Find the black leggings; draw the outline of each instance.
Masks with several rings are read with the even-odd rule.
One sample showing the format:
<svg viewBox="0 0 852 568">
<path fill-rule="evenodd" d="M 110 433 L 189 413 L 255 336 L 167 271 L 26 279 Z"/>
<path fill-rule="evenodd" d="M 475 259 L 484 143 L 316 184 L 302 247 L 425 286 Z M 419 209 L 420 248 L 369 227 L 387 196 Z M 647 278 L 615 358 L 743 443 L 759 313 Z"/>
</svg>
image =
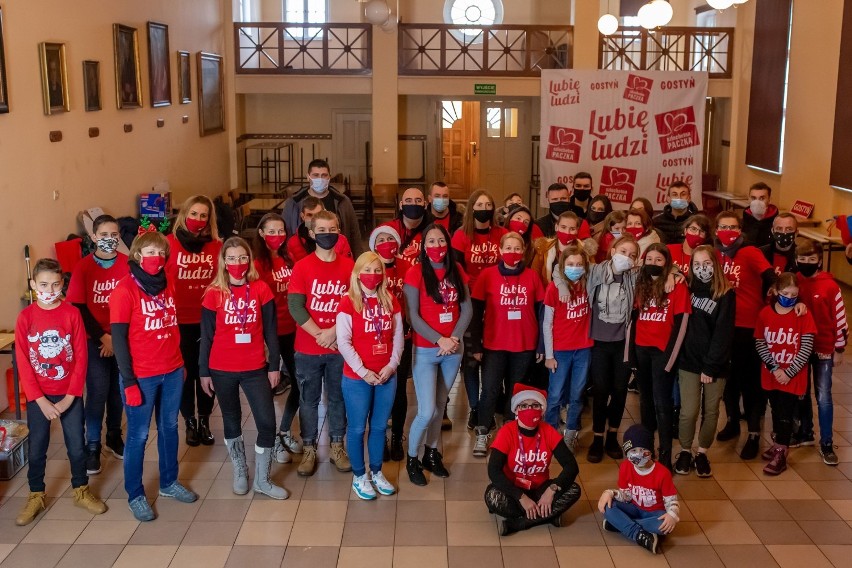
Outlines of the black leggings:
<svg viewBox="0 0 852 568">
<path fill-rule="evenodd" d="M 487 486 L 484 497 L 489 512 L 503 517 L 517 530 L 524 530 L 539 525 L 548 523 L 559 517 L 578 501 L 581 495 L 581 489 L 576 482 L 567 487 L 557 491 L 552 502 L 552 509 L 550 517 L 527 520 L 525 511 L 519 500 L 503 492 L 492 484 Z M 524 493 L 534 501 L 538 501 L 544 492 L 548 490 L 549 484 L 545 483 L 537 488 Z"/>
<path fill-rule="evenodd" d="M 761 362 L 755 346 L 754 329 L 750 328 L 736 327 L 734 333 L 730 375 L 726 383 L 723 396 L 729 421 L 737 422 L 741 418 L 739 410 L 739 399 L 741 394 L 749 432 L 760 432 L 766 405 L 766 392 L 762 389 L 760 381 Z"/>
<path fill-rule="evenodd" d="M 408 400 L 407 395 L 407 389 L 408 379 L 411 374 L 412 360 L 412 341 L 410 338 L 405 340 L 400 362 L 397 368 L 397 378 L 395 398 L 392 409 L 391 418 L 392 423 L 391 430 L 392 434 L 400 438 L 402 437 L 407 415 Z"/>
<path fill-rule="evenodd" d="M 593 433 L 604 434 L 608 423 L 610 428 L 618 429 L 622 420 L 627 396 L 627 385 L 630 374 L 630 369 L 624 361 L 625 340 L 609 342 L 596 340 L 592 348 L 591 355 L 590 374 L 593 390 L 593 403 L 592 407 L 593 421 Z"/>
<path fill-rule="evenodd" d="M 180 411 L 185 420 L 196 416 L 196 402 L 198 416 L 206 417 L 211 414 L 214 404 L 214 397 L 210 397 L 202 389 L 199 378 L 200 324 L 179 324 L 180 340 L 180 349 L 184 362 L 184 367 L 186 371 L 186 376 L 183 387 Z"/>
<path fill-rule="evenodd" d="M 262 448 L 273 448 L 276 432 L 273 396 L 266 369 L 242 372 L 226 372 L 211 370 L 211 375 L 214 389 L 218 396 L 224 427 L 224 434 L 226 439 L 234 439 L 242 435 L 242 419 L 239 389 L 243 390 L 254 418 L 257 430 L 257 445 Z"/>
<path fill-rule="evenodd" d="M 800 399 L 797 395 L 788 392 L 777 390 L 772 390 L 767 392 L 772 411 L 772 421 L 775 434 L 775 442 L 780 445 L 788 446 L 791 438 L 793 426 L 793 417 Z"/>
<path fill-rule="evenodd" d="M 505 420 L 512 420 L 512 415 L 510 405 L 511 393 L 515 383 L 521 382 L 526 383 L 528 374 L 535 360 L 535 351 L 510 352 L 506 351 L 495 351 L 484 349 L 482 357 L 482 393 L 477 406 L 478 414 L 478 426 L 488 428 L 492 422 L 497 406 L 499 397 L 505 386 L 507 408 L 503 411 Z"/>
<path fill-rule="evenodd" d="M 664 369 L 668 358 L 665 353 L 656 347 L 636 346 L 636 354 L 637 364 L 636 375 L 640 393 L 640 412 L 642 425 L 652 432 L 659 430 L 659 447 L 662 452 L 671 452 L 672 448 L 673 428 L 673 412 L 674 408 L 673 389 L 675 374 Z"/>
<path fill-rule="evenodd" d="M 300 392 L 296 378 L 295 370 L 294 349 L 295 333 L 278 336 L 280 352 L 286 370 L 290 379 L 290 388 L 285 403 L 279 430 L 283 432 L 290 431 L 292 427 L 293 420 L 298 412 Z"/>
</svg>

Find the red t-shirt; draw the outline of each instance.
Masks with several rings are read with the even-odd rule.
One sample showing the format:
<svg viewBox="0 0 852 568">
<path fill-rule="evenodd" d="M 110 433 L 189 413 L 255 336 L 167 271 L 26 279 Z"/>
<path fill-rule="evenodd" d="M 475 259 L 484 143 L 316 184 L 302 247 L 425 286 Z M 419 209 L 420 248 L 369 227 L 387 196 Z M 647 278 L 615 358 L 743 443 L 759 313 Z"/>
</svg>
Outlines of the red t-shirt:
<svg viewBox="0 0 852 568">
<path fill-rule="evenodd" d="M 810 311 L 802 316 L 797 316 L 794 311 L 781 315 L 775 311 L 774 306 L 770 305 L 763 308 L 759 313 L 755 324 L 754 337 L 765 341 L 774 359 L 782 370 L 790 366 L 800 349 L 802 335 L 818 333 Z M 785 385 L 780 384 L 766 367 L 762 364 L 761 375 L 761 382 L 763 390 L 778 390 L 791 393 L 800 396 L 805 393 L 808 380 L 808 366 L 806 365 Z"/>
<path fill-rule="evenodd" d="M 535 350 L 538 344 L 538 316 L 534 303 L 544 301 L 544 289 L 539 274 L 526 267 L 518 276 L 502 276 L 497 266 L 492 266 L 482 271 L 473 288 L 472 298 L 485 302 L 483 338 L 483 347 L 490 350 L 517 352 Z"/>
<path fill-rule="evenodd" d="M 765 304 L 765 298 L 762 292 L 762 274 L 767 270 L 772 268 L 760 250 L 753 246 L 743 246 L 737 253 L 734 258 L 718 253 L 725 274 L 735 291 L 736 302 L 735 327 L 754 328 L 756 317 Z"/>
<path fill-rule="evenodd" d="M 176 303 L 174 290 L 171 280 L 165 290 L 155 297 L 150 296 L 141 290 L 132 276 L 128 275 L 119 282 L 110 298 L 110 322 L 129 324 L 128 339 L 133 371 L 138 379 L 170 373 L 184 365 L 180 349 L 180 337 L 176 312 Z"/>
<path fill-rule="evenodd" d="M 590 336 L 590 312 L 587 291 L 572 294 L 572 298 L 566 303 L 559 301 L 559 293 L 555 284 L 551 282 L 547 287 L 544 300 L 546 306 L 554 308 L 553 327 L 553 351 L 570 351 L 592 347 L 593 342 Z"/>
<path fill-rule="evenodd" d="M 206 288 L 214 278 L 218 263 L 222 242 L 218 240 L 213 240 L 205 244 L 200 253 L 191 253 L 184 248 L 174 234 L 167 236 L 170 246 L 170 255 L 165 267 L 168 281 L 174 288 L 174 298 L 176 305 L 178 321 L 182 324 L 195 324 L 200 323 L 202 297 Z"/>
<path fill-rule="evenodd" d="M 773 257 L 772 266 L 776 274 L 779 275 L 785 271 L 786 271 L 788 263 L 788 259 L 785 255 L 777 253 L 773 253 Z"/>
<path fill-rule="evenodd" d="M 537 436 L 520 436 L 517 420 L 512 420 L 505 423 L 498 432 L 492 445 L 493 448 L 507 455 L 508 459 L 503 469 L 504 474 L 517 485 L 516 478 L 527 478 L 530 482 L 530 490 L 534 490 L 550 479 L 549 468 L 554 450 L 563 439 L 557 430 L 543 421 L 538 424 Z"/>
<path fill-rule="evenodd" d="M 288 254 L 295 263 L 309 255 L 299 234 L 295 233 L 288 238 L 286 243 Z M 339 257 L 343 257 L 352 258 L 351 248 L 347 238 L 341 233 L 336 244 L 333 249 Z"/>
<path fill-rule="evenodd" d="M 338 256 L 334 261 L 328 262 L 323 261 L 314 252 L 295 264 L 290 280 L 289 293 L 306 295 L 305 307 L 310 316 L 320 329 L 334 328 L 341 299 L 347 293 L 354 262 L 349 258 Z M 296 329 L 295 351 L 310 355 L 337 353 L 318 345 L 315 338 L 300 326 Z"/>
<path fill-rule="evenodd" d="M 436 276 L 438 276 L 440 289 L 446 303 L 438 304 L 426 291 L 422 273 L 422 264 L 409 268 L 404 278 L 404 284 L 419 289 L 420 315 L 427 325 L 443 337 L 450 337 L 458 321 L 460 310 L 457 290 L 444 278 L 443 269 L 436 270 Z M 436 346 L 415 332 L 414 337 L 414 346 L 432 348 Z M 462 268 L 458 266 L 464 285 L 468 282 L 467 276 Z"/>
<path fill-rule="evenodd" d="M 400 312 L 400 305 L 393 296 L 392 313 L 388 313 L 380 307 L 376 298 L 367 298 L 362 312 L 356 312 L 348 293 L 340 302 L 339 313 L 350 315 L 352 322 L 352 345 L 367 369 L 376 373 L 389 364 L 393 350 L 394 331 L 393 326 L 394 316 Z M 346 377 L 361 380 L 357 373 L 345 361 L 343 373 Z M 375 327 L 381 325 L 381 332 L 377 335 Z"/>
<path fill-rule="evenodd" d="M 96 263 L 93 254 L 82 259 L 74 268 L 67 292 L 66 299 L 70 304 L 85 304 L 104 332 L 110 335 L 109 306 L 109 297 L 121 279 L 129 273 L 128 257 L 121 253 L 117 253 L 117 257 L 109 268 L 103 268 Z"/>
<path fill-rule="evenodd" d="M 252 371 L 266 367 L 265 342 L 262 312 L 262 307 L 275 298 L 265 281 L 259 280 L 243 286 L 232 286 L 230 293 L 217 289 L 210 288 L 205 293 L 202 303 L 203 307 L 216 313 L 216 325 L 209 356 L 208 368 L 218 371 L 231 372 Z M 249 334 L 250 340 L 246 343 L 237 343 L 238 334 Z"/>
<path fill-rule="evenodd" d="M 255 266 L 261 278 L 271 290 L 275 298 L 277 317 L 277 335 L 281 336 L 296 333 L 296 323 L 289 311 L 288 302 L 288 288 L 294 267 L 288 267 L 281 257 L 274 257 L 270 266 L 255 259 Z"/>
<path fill-rule="evenodd" d="M 649 306 L 641 309 L 636 324 L 636 346 L 655 347 L 665 352 L 674 327 L 674 319 L 676 315 L 691 313 L 691 297 L 687 287 L 684 283 L 680 282 L 675 285 L 674 290 L 667 296 L 662 307 L 657 307 L 652 299 Z"/>
<path fill-rule="evenodd" d="M 76 397 L 82 397 L 87 367 L 87 351 L 85 330 L 79 310 L 69 303 L 61 302 L 59 306 L 52 309 L 44 309 L 35 303 L 22 310 L 17 319 L 15 330 L 15 346 L 20 383 L 28 401 L 34 401 L 45 395 L 63 395 L 70 394 Z"/>
<path fill-rule="evenodd" d="M 641 509 L 648 512 L 661 511 L 665 510 L 664 498 L 677 495 L 677 491 L 673 483 L 671 472 L 659 463 L 655 463 L 651 471 L 644 475 L 640 475 L 630 461 L 626 459 L 621 462 L 619 469 L 618 485 L 619 489 L 627 489 L 632 495 L 632 503 Z"/>
<path fill-rule="evenodd" d="M 393 294 L 401 306 L 404 306 L 404 297 L 403 293 L 404 279 L 407 272 L 411 267 L 404 259 L 397 258 L 392 266 L 385 265 L 385 270 L 388 290 Z"/>
<path fill-rule="evenodd" d="M 689 255 L 684 252 L 682 244 L 669 244 L 667 247 L 671 255 L 673 264 L 677 266 L 682 274 L 686 277 L 689 274 L 691 266 L 691 255 Z"/>
<path fill-rule="evenodd" d="M 475 285 L 477 278 L 484 269 L 496 265 L 499 258 L 499 248 L 502 235 L 508 232 L 505 228 L 493 225 L 487 234 L 481 234 L 475 231 L 472 238 L 468 237 L 462 229 L 458 229 L 452 237 L 452 248 L 459 252 L 463 256 L 465 263 L 465 269 L 470 279 L 472 289 Z"/>
</svg>

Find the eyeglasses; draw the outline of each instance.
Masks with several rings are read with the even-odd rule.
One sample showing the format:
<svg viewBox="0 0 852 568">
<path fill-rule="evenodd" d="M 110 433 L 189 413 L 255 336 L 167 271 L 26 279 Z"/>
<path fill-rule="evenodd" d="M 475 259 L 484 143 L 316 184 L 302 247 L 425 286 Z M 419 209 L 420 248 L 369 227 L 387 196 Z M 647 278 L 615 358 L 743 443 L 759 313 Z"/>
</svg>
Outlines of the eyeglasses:
<svg viewBox="0 0 852 568">
<path fill-rule="evenodd" d="M 225 260 L 227 264 L 238 264 L 245 263 L 249 262 L 250 258 L 248 255 L 237 256 L 239 257 L 230 256 L 226 257 Z"/>
<path fill-rule="evenodd" d="M 519 404 L 517 407 L 518 410 L 525 410 L 527 409 L 540 410 L 543 408 L 541 404 L 536 402 L 531 404 L 523 403 Z"/>
<path fill-rule="evenodd" d="M 737 225 L 718 225 L 716 230 L 738 230 L 741 228 Z"/>
</svg>

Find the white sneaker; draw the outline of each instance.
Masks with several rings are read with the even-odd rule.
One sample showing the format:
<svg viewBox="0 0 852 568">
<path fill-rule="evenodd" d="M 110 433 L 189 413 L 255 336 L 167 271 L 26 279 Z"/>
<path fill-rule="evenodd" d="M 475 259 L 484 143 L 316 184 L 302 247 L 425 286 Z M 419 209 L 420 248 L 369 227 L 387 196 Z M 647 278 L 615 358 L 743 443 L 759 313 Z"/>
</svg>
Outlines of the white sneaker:
<svg viewBox="0 0 852 568">
<path fill-rule="evenodd" d="M 297 439 L 293 436 L 291 431 L 287 430 L 289 431 L 279 433 L 282 439 L 282 442 L 288 451 L 292 454 L 303 454 L 303 446 L 302 442 Z"/>
<path fill-rule="evenodd" d="M 486 457 L 488 452 L 488 444 L 489 434 L 477 434 L 475 444 L 472 452 L 474 457 Z"/>
<path fill-rule="evenodd" d="M 372 500 L 376 499 L 377 495 L 370 482 L 369 476 L 366 472 L 363 476 L 353 476 L 352 488 L 355 493 L 360 499 L 367 500 Z"/>
<path fill-rule="evenodd" d="M 381 471 L 372 473 L 371 478 L 372 483 L 379 494 L 386 496 L 392 495 L 396 492 L 396 488 L 387 480 Z"/>
<path fill-rule="evenodd" d="M 282 440 L 282 435 L 278 434 L 275 439 L 273 451 L 273 457 L 276 463 L 283 464 L 290 463 L 292 460 L 290 453 L 287 449 Z"/>
</svg>

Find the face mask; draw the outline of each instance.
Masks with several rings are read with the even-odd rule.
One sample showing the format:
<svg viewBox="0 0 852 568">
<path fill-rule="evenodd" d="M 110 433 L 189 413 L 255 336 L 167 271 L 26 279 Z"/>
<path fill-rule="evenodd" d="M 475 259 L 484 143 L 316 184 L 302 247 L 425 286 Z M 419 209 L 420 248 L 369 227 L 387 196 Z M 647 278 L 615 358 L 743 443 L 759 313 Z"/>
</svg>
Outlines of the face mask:
<svg viewBox="0 0 852 568">
<path fill-rule="evenodd" d="M 767 210 L 767 205 L 765 201 L 755 199 L 755 200 L 750 201 L 750 211 L 754 217 L 759 218 L 763 217 Z"/>
<path fill-rule="evenodd" d="M 700 266 L 692 268 L 694 274 L 701 282 L 708 283 L 712 280 L 714 273 L 714 269 L 712 265 L 708 265 L 706 266 L 702 265 Z"/>
<path fill-rule="evenodd" d="M 358 275 L 360 281 L 363 288 L 369 290 L 375 290 L 383 280 L 383 274 L 368 274 L 362 273 Z"/>
<path fill-rule="evenodd" d="M 226 269 L 231 277 L 236 280 L 240 280 L 245 277 L 249 267 L 249 263 L 245 262 L 247 263 L 231 264 L 226 265 Z"/>
<path fill-rule="evenodd" d="M 432 201 L 432 207 L 435 211 L 440 213 L 444 211 L 448 208 L 449 204 L 449 198 L 434 198 Z"/>
<path fill-rule="evenodd" d="M 652 277 L 658 277 L 662 275 L 665 266 L 658 265 L 646 264 L 641 268 L 646 274 Z"/>
<path fill-rule="evenodd" d="M 798 297 L 790 297 L 779 295 L 777 298 L 779 305 L 784 308 L 792 308 L 798 301 Z"/>
<path fill-rule="evenodd" d="M 533 428 L 539 424 L 542 418 L 543 410 L 541 409 L 526 408 L 517 412 L 517 419 L 526 426 Z"/>
<path fill-rule="evenodd" d="M 773 231 L 771 234 L 775 244 L 776 249 L 784 251 L 789 250 L 794 243 L 795 239 L 795 233 L 782 233 Z"/>
<path fill-rule="evenodd" d="M 528 230 L 528 225 L 518 220 L 513 219 L 509 221 L 509 227 L 510 231 L 516 232 L 523 236 Z"/>
<path fill-rule="evenodd" d="M 264 235 L 264 239 L 268 248 L 276 251 L 283 245 L 286 240 L 286 235 Z"/>
<path fill-rule="evenodd" d="M 523 257 L 523 253 L 513 252 L 501 252 L 501 256 L 505 265 L 508 267 L 514 267 Z"/>
<path fill-rule="evenodd" d="M 635 466 L 639 468 L 644 468 L 648 465 L 651 460 L 651 456 L 646 454 L 644 448 L 633 448 L 627 452 L 626 456 L 631 463 Z"/>
<path fill-rule="evenodd" d="M 740 235 L 740 230 L 717 230 L 716 235 L 722 245 L 726 247 L 734 243 Z"/>
<path fill-rule="evenodd" d="M 570 281 L 575 282 L 579 281 L 585 273 L 584 267 L 580 266 L 565 266 L 564 269 L 564 274 Z"/>
<path fill-rule="evenodd" d="M 687 210 L 689 203 L 686 199 L 671 199 L 671 205 L 672 209 L 679 210 Z"/>
<path fill-rule="evenodd" d="M 625 231 L 633 236 L 637 240 L 644 234 L 645 230 L 643 227 L 630 227 L 625 229 Z"/>
<path fill-rule="evenodd" d="M 820 262 L 814 263 L 797 262 L 798 271 L 805 277 L 811 277 L 819 270 L 820 266 Z"/>
<path fill-rule="evenodd" d="M 402 204 L 402 212 L 404 217 L 413 220 L 420 219 L 424 216 L 425 212 L 425 206 L 418 204 Z"/>
<path fill-rule="evenodd" d="M 616 240 L 622 237 L 622 232 L 620 231 L 611 231 L 610 233 L 615 241 Z"/>
<path fill-rule="evenodd" d="M 375 251 L 378 255 L 384 259 L 393 259 L 397 253 L 399 248 L 398 244 L 395 240 L 391 240 L 375 245 Z"/>
<path fill-rule="evenodd" d="M 599 223 L 605 219 L 606 215 L 606 211 L 596 211 L 590 210 L 587 214 L 587 219 L 591 224 L 595 224 Z"/>
<path fill-rule="evenodd" d="M 311 189 L 315 192 L 319 194 L 325 193 L 328 189 L 329 183 L 329 179 L 319 178 L 310 178 Z"/>
<path fill-rule="evenodd" d="M 487 209 L 482 209 L 473 211 L 473 216 L 475 220 L 481 223 L 485 223 L 491 221 L 493 218 L 493 210 Z"/>
<path fill-rule="evenodd" d="M 117 250 L 119 242 L 117 238 L 106 237 L 97 240 L 96 245 L 99 250 L 107 254 L 111 254 Z"/>
<path fill-rule="evenodd" d="M 186 227 L 189 232 L 195 234 L 200 233 L 208 224 L 208 222 L 197 219 L 187 218 L 185 222 Z"/>
<path fill-rule="evenodd" d="M 562 231 L 557 230 L 556 235 L 560 243 L 564 246 L 569 244 L 577 239 L 577 233 L 570 233 Z"/>
<path fill-rule="evenodd" d="M 142 269 L 151 276 L 158 274 L 163 268 L 165 264 L 165 258 L 159 255 L 151 256 L 141 257 L 139 264 Z"/>
<path fill-rule="evenodd" d="M 36 296 L 38 300 L 42 303 L 49 305 L 53 303 L 58 300 L 61 295 L 61 291 L 55 292 L 50 292 L 36 291 Z"/>
<path fill-rule="evenodd" d="M 616 274 L 622 273 L 633 268 L 634 264 L 634 261 L 625 255 L 619 253 L 615 253 L 612 257 L 612 263 L 613 269 Z"/>
<path fill-rule="evenodd" d="M 688 233 L 685 236 L 685 240 L 687 244 L 690 248 L 694 249 L 704 243 L 705 238 L 700 235 Z"/>
<path fill-rule="evenodd" d="M 315 239 L 317 246 L 325 250 L 332 250 L 337 243 L 339 239 L 339 233 L 320 233 L 315 235 Z"/>
<path fill-rule="evenodd" d="M 561 201 L 559 202 L 554 202 L 549 204 L 549 210 L 552 215 L 556 217 L 569 210 L 570 206 L 569 202 Z"/>
<path fill-rule="evenodd" d="M 575 201 L 581 201 L 583 202 L 589 199 L 591 195 L 591 190 L 575 190 L 574 195 Z"/>
<path fill-rule="evenodd" d="M 427 257 L 434 263 L 439 263 L 443 261 L 448 251 L 447 245 L 439 245 L 441 246 L 426 247 L 425 249 Z"/>
</svg>

